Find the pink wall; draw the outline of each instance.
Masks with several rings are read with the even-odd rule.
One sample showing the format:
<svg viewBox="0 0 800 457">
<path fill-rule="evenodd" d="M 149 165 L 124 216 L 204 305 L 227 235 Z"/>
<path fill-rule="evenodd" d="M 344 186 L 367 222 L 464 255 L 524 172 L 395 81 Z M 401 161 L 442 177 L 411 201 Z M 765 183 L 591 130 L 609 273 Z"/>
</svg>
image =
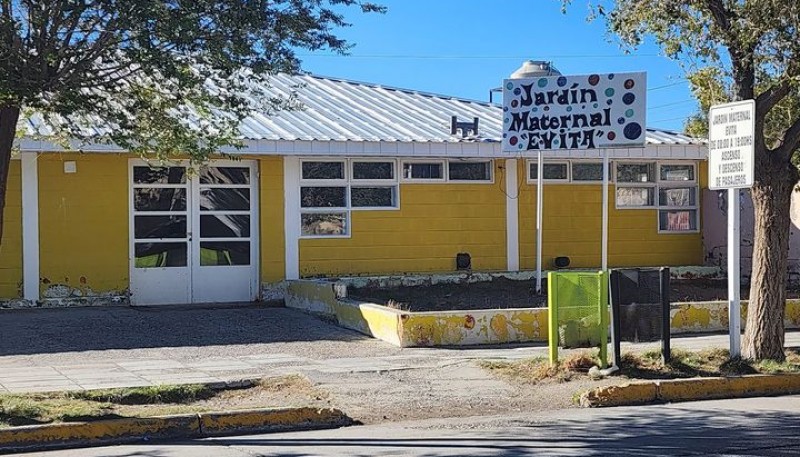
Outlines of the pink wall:
<svg viewBox="0 0 800 457">
<path fill-rule="evenodd" d="M 727 191 L 716 191 L 705 189 L 703 193 L 702 226 L 705 263 L 710 266 L 717 266 L 726 267 L 727 259 Z M 751 275 L 754 222 L 753 207 L 748 191 L 741 191 L 740 195 L 741 209 L 741 272 L 743 282 L 748 283 Z M 791 213 L 792 223 L 790 229 L 789 272 L 789 282 L 800 285 L 800 192 L 795 192 L 792 197 Z"/>
</svg>

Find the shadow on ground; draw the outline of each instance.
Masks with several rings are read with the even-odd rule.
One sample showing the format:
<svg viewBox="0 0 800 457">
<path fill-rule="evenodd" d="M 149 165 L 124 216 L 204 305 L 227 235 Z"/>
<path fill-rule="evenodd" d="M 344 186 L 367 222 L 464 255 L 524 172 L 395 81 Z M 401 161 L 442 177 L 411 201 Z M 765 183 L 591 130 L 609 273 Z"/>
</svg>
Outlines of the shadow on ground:
<svg viewBox="0 0 800 457">
<path fill-rule="evenodd" d="M 303 341 L 358 341 L 370 338 L 292 309 L 251 305 L 217 307 L 130 307 L 10 310 L 0 311 L 0 356 L 25 355 L 97 350 L 279 343 Z"/>
<path fill-rule="evenodd" d="M 477 427 L 468 431 L 444 430 L 432 437 L 429 431 L 424 432 L 426 437 L 395 437 L 391 429 L 364 428 L 364 437 L 348 429 L 348 438 L 319 438 L 319 432 L 306 436 L 295 434 L 284 437 L 237 437 L 174 443 L 173 446 L 225 446 L 247 454 L 263 456 L 330 456 L 339 455 L 362 456 L 404 455 L 426 457 L 467 455 L 481 456 L 562 455 L 590 456 L 599 455 L 734 455 L 757 456 L 800 455 L 800 414 L 788 414 L 784 411 L 763 411 L 743 413 L 738 411 L 712 410 L 698 411 L 688 408 L 652 408 L 644 416 L 641 409 L 634 413 L 610 414 L 589 419 L 569 420 L 539 424 L 514 423 L 484 431 Z M 157 456 L 159 451 L 154 449 L 155 453 L 136 451 L 125 456 Z M 401 435 L 413 435 L 407 428 Z M 198 451 L 198 455 L 212 455 Z"/>
</svg>

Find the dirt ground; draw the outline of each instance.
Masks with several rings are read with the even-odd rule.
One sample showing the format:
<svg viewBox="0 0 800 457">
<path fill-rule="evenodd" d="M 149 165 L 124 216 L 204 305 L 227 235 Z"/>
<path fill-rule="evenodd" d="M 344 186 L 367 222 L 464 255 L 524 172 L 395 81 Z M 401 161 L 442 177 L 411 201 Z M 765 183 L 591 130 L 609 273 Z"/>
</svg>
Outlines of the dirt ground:
<svg viewBox="0 0 800 457">
<path fill-rule="evenodd" d="M 499 278 L 492 281 L 467 284 L 440 284 L 429 286 L 399 287 L 393 288 L 358 288 L 348 289 L 348 295 L 352 298 L 390 306 L 394 308 L 411 311 L 477 310 L 482 309 L 495 309 L 541 307 L 547 307 L 547 295 L 535 295 L 535 281 L 522 281 Z M 675 280 L 671 282 L 670 298 L 672 302 L 727 300 L 727 284 L 725 280 L 710 280 L 694 279 L 692 280 Z M 800 298 L 800 290 L 789 290 L 786 298 Z M 747 299 L 749 295 L 749 288 L 742 288 L 741 299 Z"/>
</svg>

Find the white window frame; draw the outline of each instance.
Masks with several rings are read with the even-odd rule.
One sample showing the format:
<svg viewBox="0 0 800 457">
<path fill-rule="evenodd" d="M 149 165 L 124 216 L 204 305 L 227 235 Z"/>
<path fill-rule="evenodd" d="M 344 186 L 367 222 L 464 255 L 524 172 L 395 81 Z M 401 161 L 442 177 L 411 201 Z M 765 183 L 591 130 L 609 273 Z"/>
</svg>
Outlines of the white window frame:
<svg viewBox="0 0 800 457">
<path fill-rule="evenodd" d="M 565 179 L 544 179 L 542 183 L 552 183 L 567 184 L 571 182 L 571 165 L 569 160 L 544 160 L 543 165 L 555 164 L 560 165 L 566 165 L 567 171 Z M 537 160 L 533 159 L 528 159 L 526 162 L 526 182 L 529 184 L 536 184 L 539 180 L 532 178 L 531 167 L 533 165 L 537 165 Z"/>
<path fill-rule="evenodd" d="M 616 183 L 614 191 L 615 209 L 620 210 L 630 210 L 653 209 L 658 209 L 658 175 L 659 171 L 658 162 L 654 160 L 616 160 L 614 166 L 613 172 L 614 182 Z M 648 165 L 653 163 L 654 169 L 653 181 L 645 182 L 621 182 L 618 178 L 618 165 L 635 164 L 639 165 L 644 164 Z M 653 205 L 628 206 L 624 205 L 620 206 L 618 202 L 617 191 L 620 188 L 651 188 L 653 193 Z"/>
<path fill-rule="evenodd" d="M 448 159 L 445 164 L 445 171 L 446 181 L 452 183 L 479 184 L 494 184 L 495 180 L 494 161 L 493 159 Z M 450 163 L 483 163 L 488 164 L 489 169 L 490 179 L 486 180 L 470 180 L 450 179 Z"/>
<path fill-rule="evenodd" d="M 400 182 L 419 183 L 443 183 L 447 182 L 448 169 L 446 160 L 426 159 L 406 159 L 402 160 L 398 169 L 400 176 Z M 406 164 L 415 164 L 413 163 L 428 164 L 440 164 L 442 168 L 442 178 L 421 178 L 405 177 L 403 172 Z"/>
<path fill-rule="evenodd" d="M 570 160 L 570 166 L 569 175 L 571 183 L 580 185 L 585 184 L 595 185 L 596 184 L 602 184 L 602 178 L 599 180 L 575 180 L 574 177 L 573 168 L 575 164 L 598 164 L 602 167 L 603 163 L 602 159 L 600 160 L 593 160 L 582 159 L 578 160 Z M 609 183 L 615 182 L 614 181 L 615 161 L 609 160 Z"/>
<path fill-rule="evenodd" d="M 656 165 L 656 178 L 658 185 L 656 191 L 656 218 L 658 234 L 695 234 L 700 232 L 700 192 L 698 180 L 698 167 L 696 161 L 659 161 Z M 683 230 L 677 231 L 661 229 L 660 216 L 662 211 L 677 211 L 675 210 L 694 211 L 694 224 L 696 228 L 693 230 Z M 677 189 L 684 188 L 694 189 L 695 197 L 694 205 L 686 206 L 681 206 L 661 205 L 660 198 L 660 189 Z M 691 165 L 693 168 L 693 173 L 694 179 L 686 181 L 661 180 L 661 165 Z"/>
<path fill-rule="evenodd" d="M 299 239 L 339 239 L 352 237 L 352 211 L 396 211 L 400 209 L 399 171 L 396 159 L 368 158 L 304 158 L 300 160 L 299 173 L 299 194 L 302 194 L 302 187 L 345 187 L 345 207 L 309 208 L 302 207 L 302 195 L 299 202 L 298 217 L 302 218 L 302 214 L 345 214 L 345 233 L 338 235 L 308 235 L 302 234 L 302 221 Z M 390 207 L 352 207 L 352 187 L 380 187 L 393 189 L 394 205 Z M 303 179 L 302 174 L 303 164 L 309 162 L 328 162 L 343 163 L 344 171 L 344 178 L 338 179 Z M 394 179 L 354 179 L 352 169 L 354 162 L 373 162 L 392 163 Z"/>
<path fill-rule="evenodd" d="M 399 173 L 402 171 L 398 169 L 397 160 L 393 159 L 369 158 L 350 158 L 347 165 L 349 174 L 347 179 L 348 185 L 347 201 L 349 208 L 353 211 L 383 211 L 400 210 L 400 204 Z M 352 206 L 352 194 L 351 189 L 354 188 L 392 188 L 394 206 L 362 207 L 358 207 Z M 391 163 L 393 168 L 393 179 L 354 179 L 353 164 L 357 162 Z"/>
</svg>

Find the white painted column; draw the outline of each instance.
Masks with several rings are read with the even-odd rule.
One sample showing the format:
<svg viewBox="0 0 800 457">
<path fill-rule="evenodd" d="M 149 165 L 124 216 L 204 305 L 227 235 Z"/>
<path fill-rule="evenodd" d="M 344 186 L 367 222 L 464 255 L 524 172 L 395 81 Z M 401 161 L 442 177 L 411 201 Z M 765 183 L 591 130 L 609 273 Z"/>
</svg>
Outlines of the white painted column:
<svg viewBox="0 0 800 457">
<path fill-rule="evenodd" d="M 517 159 L 505 159 L 505 183 L 506 205 L 507 266 L 507 271 L 519 271 L 519 209 L 518 200 L 519 192 L 517 170 Z"/>
<path fill-rule="evenodd" d="M 608 267 L 608 211 L 609 201 L 608 197 L 609 185 L 609 163 L 608 150 L 603 148 L 603 161 L 602 200 L 602 217 L 601 240 L 601 271 L 607 271 Z"/>
<path fill-rule="evenodd" d="M 730 344 L 730 355 L 732 359 L 740 356 L 740 340 L 741 324 L 740 301 L 740 208 L 739 189 L 728 189 L 728 234 L 727 239 L 728 261 L 728 300 Z"/>
<path fill-rule="evenodd" d="M 537 279 L 536 288 L 536 293 L 541 295 L 542 287 L 542 240 L 543 218 L 543 164 L 542 149 L 537 150 L 537 189 L 536 222 L 536 232 L 537 236 L 536 247 L 536 275 Z"/>
<path fill-rule="evenodd" d="M 284 168 L 284 226 L 285 248 L 285 280 L 291 280 L 299 279 L 299 239 L 301 231 L 300 212 L 300 158 L 284 156 L 283 160 Z"/>
<path fill-rule="evenodd" d="M 39 252 L 39 216 L 38 193 L 38 153 L 20 153 L 21 162 L 22 200 L 22 252 L 23 274 L 23 298 L 27 300 L 39 300 L 40 261 Z"/>
</svg>

